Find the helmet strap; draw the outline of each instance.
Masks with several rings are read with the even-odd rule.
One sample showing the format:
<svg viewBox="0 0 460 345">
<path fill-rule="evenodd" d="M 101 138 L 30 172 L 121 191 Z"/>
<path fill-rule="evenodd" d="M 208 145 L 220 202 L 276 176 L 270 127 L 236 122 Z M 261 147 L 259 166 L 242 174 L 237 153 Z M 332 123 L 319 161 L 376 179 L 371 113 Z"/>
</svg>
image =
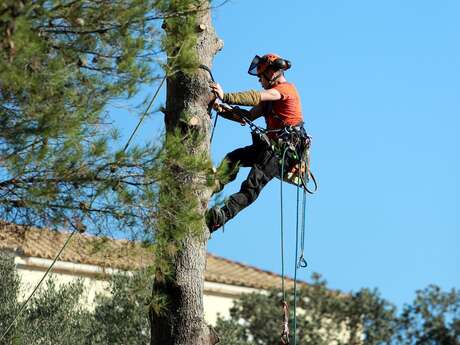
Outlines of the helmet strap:
<svg viewBox="0 0 460 345">
<path fill-rule="evenodd" d="M 279 69 L 278 71 L 275 72 L 275 73 L 271 79 L 268 78 L 266 73 L 264 71 L 264 75 L 267 80 L 268 80 L 269 84 L 270 87 L 274 87 L 272 86 L 276 85 L 276 81 L 281 77 L 282 74 Z"/>
</svg>

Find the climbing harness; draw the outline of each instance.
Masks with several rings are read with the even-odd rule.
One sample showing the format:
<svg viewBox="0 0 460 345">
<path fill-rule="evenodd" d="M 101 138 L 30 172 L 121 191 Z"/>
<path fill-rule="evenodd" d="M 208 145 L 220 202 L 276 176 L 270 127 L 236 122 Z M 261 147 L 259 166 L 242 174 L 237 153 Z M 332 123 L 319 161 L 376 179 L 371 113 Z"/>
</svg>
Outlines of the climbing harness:
<svg viewBox="0 0 460 345">
<path fill-rule="evenodd" d="M 311 138 L 306 132 L 302 124 L 297 126 L 287 126 L 280 129 L 266 131 L 269 133 L 276 133 L 276 139 L 272 148 L 279 157 L 285 156 L 286 157 L 280 160 L 280 164 L 287 160 L 289 163 L 286 170 L 284 170 L 282 177 L 284 181 L 296 186 L 300 185 L 308 194 L 313 194 L 317 191 L 318 187 L 316 179 L 310 169 L 310 152 Z M 308 184 L 310 180 L 313 182 L 313 189 L 309 188 Z M 286 150 L 286 154 L 282 155 L 280 154 Z"/>
</svg>

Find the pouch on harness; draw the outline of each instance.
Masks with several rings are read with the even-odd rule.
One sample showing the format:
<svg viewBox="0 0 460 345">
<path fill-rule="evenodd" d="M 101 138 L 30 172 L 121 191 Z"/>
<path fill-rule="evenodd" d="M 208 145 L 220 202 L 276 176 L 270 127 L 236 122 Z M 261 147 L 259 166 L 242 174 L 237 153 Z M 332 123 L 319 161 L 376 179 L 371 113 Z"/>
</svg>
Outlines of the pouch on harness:
<svg viewBox="0 0 460 345">
<path fill-rule="evenodd" d="M 317 188 L 317 183 L 315 178 L 310 169 L 310 152 L 311 138 L 306 132 L 302 124 L 298 126 L 288 126 L 281 129 L 271 130 L 263 130 L 259 128 L 251 128 L 253 136 L 255 136 L 259 142 L 266 144 L 279 158 L 280 166 L 284 164 L 283 175 L 282 180 L 287 182 L 296 186 L 300 186 L 305 189 L 308 193 L 312 194 L 316 192 Z M 308 184 L 311 179 L 314 185 L 313 191 L 308 188 Z M 275 138 L 269 138 L 274 134 Z"/>
<path fill-rule="evenodd" d="M 277 152 L 280 157 L 280 164 L 283 164 L 282 160 L 284 155 L 284 163 L 285 167 L 283 176 L 283 180 L 291 184 L 298 186 L 302 186 L 305 190 L 311 194 L 317 191 L 317 184 L 313 174 L 310 170 L 310 154 L 311 138 L 306 132 L 302 124 L 298 126 L 288 126 L 276 131 L 277 136 L 275 142 Z M 314 189 L 310 190 L 307 185 L 310 180 L 312 180 L 314 184 Z"/>
</svg>

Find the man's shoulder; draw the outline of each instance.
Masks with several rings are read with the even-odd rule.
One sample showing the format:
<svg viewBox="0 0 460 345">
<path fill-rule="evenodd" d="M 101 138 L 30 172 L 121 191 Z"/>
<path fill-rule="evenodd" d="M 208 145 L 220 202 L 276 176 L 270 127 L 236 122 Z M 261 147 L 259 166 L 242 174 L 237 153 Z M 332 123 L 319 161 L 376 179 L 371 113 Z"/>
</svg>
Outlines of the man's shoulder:
<svg viewBox="0 0 460 345">
<path fill-rule="evenodd" d="M 296 89 L 295 85 L 292 83 L 287 81 L 278 84 L 272 87 L 272 89 L 281 90 L 289 90 Z"/>
<path fill-rule="evenodd" d="M 288 82 L 284 82 L 274 86 L 272 89 L 276 90 L 281 93 L 284 97 L 290 96 L 292 97 L 296 97 L 298 93 L 297 90 L 297 89 L 293 83 Z"/>
</svg>

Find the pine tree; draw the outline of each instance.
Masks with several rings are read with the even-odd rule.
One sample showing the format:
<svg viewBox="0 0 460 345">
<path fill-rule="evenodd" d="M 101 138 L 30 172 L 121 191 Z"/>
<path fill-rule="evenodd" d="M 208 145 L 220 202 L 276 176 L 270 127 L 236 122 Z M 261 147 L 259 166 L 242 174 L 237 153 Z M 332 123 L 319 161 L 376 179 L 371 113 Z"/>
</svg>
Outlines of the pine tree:
<svg viewBox="0 0 460 345">
<path fill-rule="evenodd" d="M 54 1 L 7 0 L 0 3 L 0 215 L 5 220 L 25 224 L 53 227 L 104 229 L 152 229 L 152 212 L 154 208 L 155 160 L 158 151 L 152 144 L 141 147 L 130 146 L 128 150 L 124 150 L 117 130 L 110 124 L 109 101 L 129 98 L 136 94 L 140 86 L 155 83 L 159 78 L 155 73 L 160 71 L 158 62 L 164 53 L 160 24 L 164 17 L 173 17 L 179 14 L 165 11 L 168 1 L 138 0 L 111 1 L 67 0 Z"/>
<path fill-rule="evenodd" d="M 98 233 L 112 229 L 139 230 L 144 239 L 155 241 L 155 281 L 150 308 L 152 344 L 208 344 L 216 341 L 203 320 L 203 291 L 207 241 L 209 233 L 202 219 L 210 194 L 212 179 L 209 146 L 210 121 L 208 109 L 213 97 L 209 91 L 209 75 L 198 68 L 201 63 L 211 67 L 212 58 L 222 45 L 215 35 L 210 19 L 210 0 L 125 0 L 121 1 L 59 0 L 5 0 L 0 5 L 0 212 L 2 219 L 18 223 L 51 227 L 72 227 L 79 230 L 89 229 Z M 158 81 L 154 74 L 157 63 L 165 55 L 167 60 L 160 65 L 167 77 L 167 99 L 164 111 L 166 128 L 164 146 L 158 148 L 152 145 L 124 149 L 117 133 L 108 123 L 111 119 L 106 113 L 110 101 L 135 95 L 141 86 Z"/>
</svg>

